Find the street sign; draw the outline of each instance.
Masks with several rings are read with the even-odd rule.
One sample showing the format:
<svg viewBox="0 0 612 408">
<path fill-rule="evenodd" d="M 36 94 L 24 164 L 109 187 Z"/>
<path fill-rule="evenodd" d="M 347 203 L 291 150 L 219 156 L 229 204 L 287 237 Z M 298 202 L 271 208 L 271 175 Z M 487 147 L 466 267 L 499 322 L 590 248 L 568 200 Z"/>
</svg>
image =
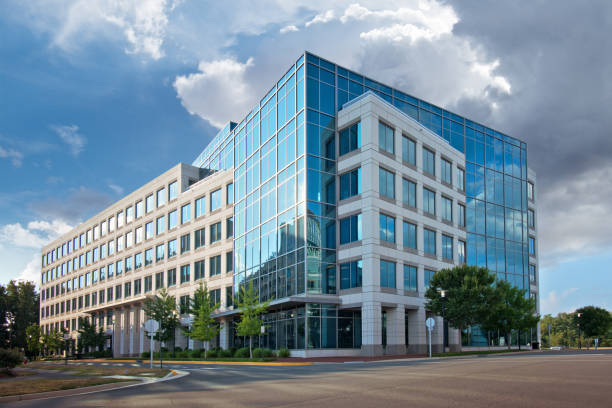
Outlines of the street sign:
<svg viewBox="0 0 612 408">
<path fill-rule="evenodd" d="M 431 330 L 432 329 L 435 327 L 435 320 L 431 317 L 430 317 L 426 319 L 426 324 L 427 328 Z"/>
<path fill-rule="evenodd" d="M 144 327 L 147 332 L 151 334 L 155 334 L 159 329 L 159 324 L 157 321 L 150 319 L 145 322 Z"/>
<path fill-rule="evenodd" d="M 261 334 L 265 334 L 265 327 L 263 324 L 260 328 Z"/>
</svg>

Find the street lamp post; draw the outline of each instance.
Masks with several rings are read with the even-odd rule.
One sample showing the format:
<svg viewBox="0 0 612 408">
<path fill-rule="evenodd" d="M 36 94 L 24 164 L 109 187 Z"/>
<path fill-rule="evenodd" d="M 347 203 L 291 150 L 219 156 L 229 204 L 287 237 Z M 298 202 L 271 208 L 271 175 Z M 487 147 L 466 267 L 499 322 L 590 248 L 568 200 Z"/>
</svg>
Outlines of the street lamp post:
<svg viewBox="0 0 612 408">
<path fill-rule="evenodd" d="M 447 334 L 448 328 L 447 323 L 445 317 L 446 294 L 447 291 L 442 289 L 441 289 L 439 289 L 440 295 L 442 300 L 443 324 L 443 350 L 445 353 L 448 346 L 448 332 Z"/>
<path fill-rule="evenodd" d="M 579 320 L 578 319 L 577 327 L 578 325 L 579 336 L 578 340 L 579 344 L 579 349 L 581 349 L 581 334 L 580 319 L 582 315 L 582 313 L 578 313 L 577 316 Z"/>
<path fill-rule="evenodd" d="M 69 343 L 70 338 L 71 340 L 71 335 L 68 333 L 64 333 L 65 350 L 65 365 L 67 365 L 68 355 Z"/>
</svg>

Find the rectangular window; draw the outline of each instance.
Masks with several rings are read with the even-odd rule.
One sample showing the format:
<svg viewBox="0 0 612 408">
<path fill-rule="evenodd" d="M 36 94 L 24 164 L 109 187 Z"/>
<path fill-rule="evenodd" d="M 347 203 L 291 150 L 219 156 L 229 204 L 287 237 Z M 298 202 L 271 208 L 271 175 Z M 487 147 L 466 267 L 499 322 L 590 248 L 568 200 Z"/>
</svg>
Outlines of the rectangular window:
<svg viewBox="0 0 612 408">
<path fill-rule="evenodd" d="M 229 217 L 231 218 L 226 219 L 226 238 L 231 238 L 233 235 L 233 217 Z"/>
<path fill-rule="evenodd" d="M 179 314 L 187 314 L 189 311 L 189 297 L 188 295 L 184 295 L 179 298 Z"/>
<path fill-rule="evenodd" d="M 458 167 L 456 172 L 457 176 L 457 188 L 462 191 L 465 191 L 465 172 L 463 169 L 459 168 Z"/>
<path fill-rule="evenodd" d="M 529 255 L 535 255 L 535 238 L 533 237 L 529 237 L 528 242 L 529 240 Z"/>
<path fill-rule="evenodd" d="M 527 185 L 527 196 L 529 200 L 534 200 L 534 185 L 532 182 L 528 182 Z"/>
<path fill-rule="evenodd" d="M 429 254 L 436 255 L 436 232 L 432 230 L 425 228 L 424 231 L 424 251 Z"/>
<path fill-rule="evenodd" d="M 234 202 L 234 187 L 233 183 L 231 183 L 226 186 L 226 203 L 229 204 L 233 204 Z"/>
<path fill-rule="evenodd" d="M 108 226 L 109 232 L 113 232 L 115 229 L 116 224 L 115 223 L 115 216 L 111 216 L 108 221 Z M 75 244 L 75 250 L 77 249 Z"/>
<path fill-rule="evenodd" d="M 428 149 L 424 148 L 422 149 L 423 159 L 423 171 L 433 176 L 435 176 L 435 153 Z"/>
<path fill-rule="evenodd" d="M 115 264 L 109 264 L 108 266 L 107 264 L 108 276 L 109 278 L 114 276 L 115 270 Z"/>
<path fill-rule="evenodd" d="M 132 296 L 132 282 L 125 282 L 123 285 L 123 295 L 126 297 Z"/>
<path fill-rule="evenodd" d="M 402 160 L 407 163 L 412 164 L 410 165 L 416 166 L 416 143 L 411 139 L 403 135 L 402 140 Z"/>
<path fill-rule="evenodd" d="M 361 260 L 340 264 L 340 281 L 341 289 L 348 289 L 358 287 L 362 287 L 362 260 Z"/>
<path fill-rule="evenodd" d="M 158 290 L 164 287 L 164 280 L 163 278 L 164 272 L 160 272 L 155 274 L 155 289 Z"/>
<path fill-rule="evenodd" d="M 233 271 L 233 252 L 231 251 L 226 253 L 226 273 L 229 273 Z"/>
<path fill-rule="evenodd" d="M 109 301 L 109 302 L 113 300 L 113 289 L 114 288 L 111 287 L 107 288 L 107 301 Z"/>
<path fill-rule="evenodd" d="M 210 277 L 218 275 L 221 273 L 221 257 L 222 256 L 218 255 L 210 258 L 209 272 L 210 276 Z"/>
<path fill-rule="evenodd" d="M 141 291 L 141 287 L 142 281 L 141 279 L 138 279 L 133 282 L 134 284 L 134 295 L 140 295 Z"/>
<path fill-rule="evenodd" d="M 416 208 L 416 183 L 406 179 L 402 179 L 402 194 L 403 204 Z"/>
<path fill-rule="evenodd" d="M 529 264 L 529 278 L 531 283 L 535 283 L 536 281 L 536 269 L 535 265 L 531 264 Z"/>
<path fill-rule="evenodd" d="M 340 156 L 360 148 L 361 146 L 361 126 L 360 121 L 340 131 L 339 134 Z"/>
<path fill-rule="evenodd" d="M 432 215 L 435 215 L 436 211 L 435 210 L 435 192 L 424 187 L 423 190 L 423 211 Z"/>
<path fill-rule="evenodd" d="M 163 261 L 165 257 L 165 253 L 164 248 L 165 250 L 165 245 L 163 244 L 161 244 L 156 246 L 156 262 L 158 262 Z"/>
<path fill-rule="evenodd" d="M 458 225 L 464 227 L 466 226 L 466 218 L 465 220 L 466 214 L 466 210 L 464 205 L 460 204 L 459 203 L 457 207 L 458 213 Z"/>
<path fill-rule="evenodd" d="M 361 168 L 357 168 L 349 172 L 340 175 L 340 200 L 345 199 L 357 195 L 361 193 Z"/>
<path fill-rule="evenodd" d="M 391 154 L 394 154 L 394 129 L 386 125 L 379 121 L 379 148 Z"/>
<path fill-rule="evenodd" d="M 168 200 L 170 201 L 177 198 L 178 194 L 178 183 L 179 182 L 175 181 L 171 183 L 170 183 L 168 187 Z"/>
<path fill-rule="evenodd" d="M 133 259 L 130 255 L 130 257 L 125 258 L 125 271 L 126 273 L 130 272 L 133 268 Z"/>
<path fill-rule="evenodd" d="M 158 190 L 156 194 L 157 196 L 157 206 L 158 208 L 166 203 L 166 192 L 165 188 L 161 188 L 163 189 Z"/>
<path fill-rule="evenodd" d="M 441 205 L 442 215 L 442 219 L 446 220 L 447 221 L 452 222 L 452 200 L 446 197 L 442 196 Z"/>
<path fill-rule="evenodd" d="M 180 267 L 180 282 L 181 284 L 185 283 L 190 282 L 190 265 L 188 264 L 189 265 L 184 265 Z"/>
<path fill-rule="evenodd" d="M 205 206 L 206 201 L 206 197 L 205 196 L 195 200 L 195 217 L 198 218 L 202 216 L 206 213 Z"/>
<path fill-rule="evenodd" d="M 417 267 L 409 265 L 404 265 L 404 290 L 409 291 L 418 291 L 418 271 Z"/>
<path fill-rule="evenodd" d="M 352 216 L 340 219 L 340 244 L 344 244 L 352 242 L 359 241 L 362 239 L 362 233 L 361 214 L 357 214 Z"/>
<path fill-rule="evenodd" d="M 185 234 L 180 237 L 180 248 L 181 254 L 190 251 L 190 234 Z"/>
<path fill-rule="evenodd" d="M 148 239 L 146 240 L 153 238 L 154 233 L 153 230 L 153 222 L 149 222 L 145 224 L 145 239 Z"/>
<path fill-rule="evenodd" d="M 168 242 L 168 258 L 170 258 L 176 256 L 177 252 L 177 240 L 175 239 Z"/>
<path fill-rule="evenodd" d="M 379 218 L 380 224 L 380 240 L 395 243 L 395 218 L 391 217 L 381 213 Z"/>
<path fill-rule="evenodd" d="M 154 249 L 150 248 L 146 250 L 145 251 L 145 266 L 151 265 L 153 262 L 153 250 Z"/>
<path fill-rule="evenodd" d="M 458 241 L 457 249 L 458 253 L 458 261 L 462 264 L 466 262 L 466 242 L 459 240 Z"/>
<path fill-rule="evenodd" d="M 147 213 L 151 212 L 154 208 L 154 197 L 152 193 L 151 195 L 147 196 L 145 200 L 145 209 L 146 213 Z"/>
<path fill-rule="evenodd" d="M 181 224 L 183 224 L 190 221 L 191 219 L 191 204 L 189 203 L 187 204 L 182 206 L 181 209 Z"/>
<path fill-rule="evenodd" d="M 167 271 L 167 287 L 170 287 L 176 285 L 176 268 L 175 270 L 174 268 Z"/>
<path fill-rule="evenodd" d="M 147 276 L 145 277 L 144 278 L 144 291 L 145 293 L 153 291 L 152 290 L 152 276 Z"/>
<path fill-rule="evenodd" d="M 100 281 L 104 281 L 106 277 L 106 267 L 102 266 L 99 271 L 99 277 Z"/>
<path fill-rule="evenodd" d="M 194 249 L 202 248 L 205 244 L 205 228 L 201 228 L 203 229 L 196 230 L 194 233 Z"/>
<path fill-rule="evenodd" d="M 136 202 L 135 207 L 135 218 L 137 219 L 143 216 L 143 203 L 141 199 L 140 201 Z"/>
<path fill-rule="evenodd" d="M 220 189 L 213 191 L 210 196 L 210 210 L 211 212 L 221 208 L 221 189 Z"/>
<path fill-rule="evenodd" d="M 131 206 L 127 207 L 125 212 L 126 214 L 126 224 L 132 222 L 134 219 L 134 213 L 133 208 L 134 207 Z"/>
<path fill-rule="evenodd" d="M 384 196 L 395 199 L 394 173 L 388 171 L 382 168 L 379 168 L 379 193 Z"/>
<path fill-rule="evenodd" d="M 395 268 L 396 264 L 393 262 L 382 260 L 380 260 L 380 287 L 396 288 L 396 279 Z"/>
<path fill-rule="evenodd" d="M 130 231 L 126 233 L 125 238 L 125 248 L 128 248 L 132 246 L 134 242 L 134 235 L 132 231 Z"/>
<path fill-rule="evenodd" d="M 445 235 L 442 235 L 442 257 L 446 259 L 451 260 L 453 259 L 453 238 L 449 236 Z"/>
<path fill-rule="evenodd" d="M 529 209 L 528 212 L 528 224 L 529 228 L 535 228 L 535 214 L 533 210 Z"/>
<path fill-rule="evenodd" d="M 404 247 L 405 247 L 417 250 L 417 225 L 406 221 L 403 221 L 403 243 Z"/>
<path fill-rule="evenodd" d="M 226 287 L 226 307 L 231 307 L 233 304 L 233 287 L 229 286 L 230 287 Z"/>
<path fill-rule="evenodd" d="M 220 289 L 215 289 L 210 291 L 210 297 L 211 305 L 216 305 L 220 304 Z"/>
<path fill-rule="evenodd" d="M 117 300 L 122 298 L 122 285 L 116 285 L 115 288 L 115 299 Z"/>
<path fill-rule="evenodd" d="M 141 227 L 137 227 L 135 230 L 135 240 L 137 244 L 142 242 L 143 238 L 143 228 Z"/>
<path fill-rule="evenodd" d="M 168 213 L 168 228 L 169 230 L 175 228 L 177 225 L 177 210 L 175 210 Z"/>
<path fill-rule="evenodd" d="M 429 285 L 430 281 L 434 275 L 435 273 L 435 271 L 427 269 L 424 269 L 424 283 L 425 289 L 429 288 Z"/>
<path fill-rule="evenodd" d="M 165 232 L 165 216 L 160 216 L 162 217 L 158 217 L 156 221 L 157 225 L 157 235 L 158 235 Z"/>
<path fill-rule="evenodd" d="M 105 302 L 105 290 L 103 289 L 98 292 L 99 303 L 102 304 Z M 68 303 L 67 304 L 68 306 Z"/>
<path fill-rule="evenodd" d="M 444 182 L 450 185 L 452 185 L 452 166 L 451 162 L 447 161 L 446 159 L 442 158 L 441 161 L 441 178 L 442 182 Z"/>
<path fill-rule="evenodd" d="M 222 223 L 218 222 L 216 223 L 211 225 L 209 229 L 210 229 L 210 243 L 212 244 L 220 240 L 221 240 L 221 224 Z"/>
<path fill-rule="evenodd" d="M 205 262 L 206 261 L 202 260 L 200 261 L 196 261 L 194 264 L 194 278 L 196 281 L 205 278 Z"/>
</svg>

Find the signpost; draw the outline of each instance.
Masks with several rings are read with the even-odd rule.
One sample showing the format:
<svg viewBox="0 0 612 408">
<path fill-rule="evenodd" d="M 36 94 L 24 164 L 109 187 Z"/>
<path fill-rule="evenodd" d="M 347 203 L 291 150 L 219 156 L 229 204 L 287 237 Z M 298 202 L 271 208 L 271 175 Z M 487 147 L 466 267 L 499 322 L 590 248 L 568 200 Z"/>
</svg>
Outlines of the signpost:
<svg viewBox="0 0 612 408">
<path fill-rule="evenodd" d="M 430 317 L 426 319 L 426 325 L 428 332 L 429 352 L 429 356 L 431 359 L 432 355 L 432 331 L 435 326 L 435 320 L 431 317 Z"/>
<path fill-rule="evenodd" d="M 551 325 L 550 322 L 547 326 L 548 332 L 548 338 L 549 344 L 549 348 L 552 347 L 551 335 L 550 331 L 551 333 Z"/>
<path fill-rule="evenodd" d="M 157 332 L 158 332 L 159 328 L 159 323 L 155 320 L 149 319 L 144 323 L 144 327 L 150 337 L 150 368 L 153 368 L 154 341 L 154 337 Z M 161 347 L 160 349 L 160 356 L 161 354 Z"/>
</svg>

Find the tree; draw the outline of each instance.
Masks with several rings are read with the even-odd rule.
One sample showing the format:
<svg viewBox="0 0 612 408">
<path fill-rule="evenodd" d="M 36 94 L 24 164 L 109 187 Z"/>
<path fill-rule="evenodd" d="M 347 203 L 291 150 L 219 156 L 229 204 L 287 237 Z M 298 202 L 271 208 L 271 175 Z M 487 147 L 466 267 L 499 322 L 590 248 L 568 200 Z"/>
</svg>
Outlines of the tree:
<svg viewBox="0 0 612 408">
<path fill-rule="evenodd" d="M 11 347 L 21 348 L 25 349 L 27 345 L 26 329 L 32 324 L 39 324 L 39 295 L 36 291 L 35 282 L 17 282 L 13 280 L 9 282 L 6 288 L 6 302 L 8 315 L 6 317 L 10 331 L 10 335 L 9 339 Z"/>
<path fill-rule="evenodd" d="M 93 349 L 93 351 L 101 351 L 104 346 L 106 336 L 101 326 L 97 331 L 95 325 L 92 324 L 88 318 L 79 317 L 79 327 L 78 331 L 79 337 L 79 348 L 87 350 L 89 349 Z"/>
<path fill-rule="evenodd" d="M 600 338 L 605 337 L 608 331 L 612 326 L 612 314 L 605 309 L 593 306 L 587 306 L 577 309 L 573 315 L 574 324 L 576 325 L 580 324 L 580 328 L 585 337 L 594 338 Z M 582 314 L 578 319 L 578 313 Z"/>
<path fill-rule="evenodd" d="M 175 297 L 168 294 L 167 289 L 161 289 L 159 294 L 145 299 L 143 310 L 148 318 L 155 320 L 159 323 L 160 328 L 154 338 L 161 342 L 166 342 L 173 338 L 174 331 L 178 325 L 178 314 Z"/>
<path fill-rule="evenodd" d="M 28 351 L 30 358 L 38 355 L 40 351 L 41 330 L 38 324 L 31 324 L 26 330 L 27 351 Z"/>
<path fill-rule="evenodd" d="M 263 320 L 261 317 L 267 310 L 269 304 L 269 300 L 263 303 L 259 302 L 258 296 L 254 289 L 251 281 L 248 285 L 248 290 L 245 285 L 241 287 L 240 294 L 237 305 L 241 313 L 240 320 L 237 325 L 237 333 L 241 336 L 249 336 L 249 355 L 252 360 L 252 337 L 260 333 L 261 328 L 263 325 Z"/>
<path fill-rule="evenodd" d="M 42 344 L 43 348 L 47 353 L 56 351 L 62 349 L 64 341 L 62 332 L 58 330 L 53 330 L 53 331 L 43 334 L 42 339 Z"/>
<path fill-rule="evenodd" d="M 507 281 L 497 280 L 495 287 L 493 301 L 489 306 L 489 310 L 482 322 L 482 327 L 486 330 L 499 330 L 505 335 L 508 349 L 511 349 L 510 338 L 512 330 L 527 330 L 536 326 L 540 316 L 535 315 L 536 307 L 535 300 L 526 296 L 526 291 L 513 286 Z"/>
<path fill-rule="evenodd" d="M 190 312 L 194 315 L 194 319 L 191 328 L 182 329 L 188 337 L 192 339 L 207 342 L 211 341 L 220 331 L 220 327 L 217 321 L 212 317 L 212 313 L 220 307 L 220 302 L 213 304 L 207 286 L 201 284 L 190 301 Z M 206 359 L 207 350 L 204 346 L 204 358 Z"/>
<path fill-rule="evenodd" d="M 426 308 L 437 315 L 444 315 L 450 326 L 460 330 L 480 323 L 486 315 L 491 304 L 494 291 L 493 285 L 496 277 L 486 268 L 464 265 L 448 269 L 443 269 L 435 273 L 424 296 L 428 299 Z M 444 300 L 441 296 L 440 290 L 446 291 Z"/>
<path fill-rule="evenodd" d="M 0 284 L 0 347 L 10 347 L 9 330 L 9 323 L 8 304 L 6 288 Z"/>
</svg>

